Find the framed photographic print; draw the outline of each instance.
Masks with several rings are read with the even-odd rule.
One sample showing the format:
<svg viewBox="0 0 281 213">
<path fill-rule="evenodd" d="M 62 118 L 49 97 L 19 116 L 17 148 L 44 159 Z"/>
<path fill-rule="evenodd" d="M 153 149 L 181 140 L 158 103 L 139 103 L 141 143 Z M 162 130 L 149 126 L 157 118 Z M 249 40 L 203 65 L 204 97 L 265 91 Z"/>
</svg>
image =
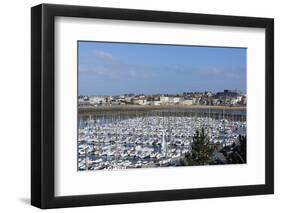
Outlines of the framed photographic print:
<svg viewBox="0 0 281 213">
<path fill-rule="evenodd" d="M 40 208 L 51 208 L 98 205 L 145 202 L 269 194 L 274 193 L 274 20 L 269 18 L 261 18 L 140 10 L 43 4 L 31 8 L 31 58 L 32 120 L 31 161 L 31 204 Z"/>
</svg>

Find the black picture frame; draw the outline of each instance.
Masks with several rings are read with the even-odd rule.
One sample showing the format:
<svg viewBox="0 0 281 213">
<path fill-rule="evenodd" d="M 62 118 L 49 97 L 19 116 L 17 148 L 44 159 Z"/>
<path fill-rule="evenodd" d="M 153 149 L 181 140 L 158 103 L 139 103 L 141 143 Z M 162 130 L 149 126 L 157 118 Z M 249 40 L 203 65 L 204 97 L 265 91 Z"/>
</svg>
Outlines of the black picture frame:
<svg viewBox="0 0 281 213">
<path fill-rule="evenodd" d="M 75 6 L 43 4 L 31 8 L 31 204 L 42 209 L 51 208 L 114 204 L 148 202 L 205 198 L 213 198 L 233 196 L 240 196 L 270 194 L 274 193 L 274 20 L 270 18 L 242 17 L 236 16 L 214 15 L 172 12 L 107 8 L 97 7 Z M 265 184 L 259 185 L 231 186 L 208 188 L 186 189 L 121 193 L 65 196 L 56 197 L 54 194 L 55 184 L 54 178 L 55 174 L 54 168 L 55 164 L 54 156 L 55 110 L 54 59 L 55 61 L 54 46 L 54 21 L 57 16 L 109 19 L 154 22 L 191 24 L 264 28 L 266 33 L 265 66 L 266 103 L 265 146 Z"/>
</svg>

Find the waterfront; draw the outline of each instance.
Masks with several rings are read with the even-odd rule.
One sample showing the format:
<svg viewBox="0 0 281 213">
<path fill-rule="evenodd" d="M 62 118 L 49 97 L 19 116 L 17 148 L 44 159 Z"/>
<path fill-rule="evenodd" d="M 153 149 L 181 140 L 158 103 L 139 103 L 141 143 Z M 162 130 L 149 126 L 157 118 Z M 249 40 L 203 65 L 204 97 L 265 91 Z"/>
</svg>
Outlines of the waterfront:
<svg viewBox="0 0 281 213">
<path fill-rule="evenodd" d="M 129 108 L 123 107 L 103 109 L 98 107 L 92 109 L 92 111 L 83 112 L 79 111 L 78 120 L 78 170 L 105 170 L 135 168 L 159 167 L 168 166 L 181 166 L 180 160 L 191 150 L 190 144 L 197 129 L 204 128 L 210 139 L 210 142 L 218 147 L 224 147 L 237 142 L 239 135 L 246 135 L 246 110 L 241 108 L 237 109 L 215 108 L 167 108 Z"/>
<path fill-rule="evenodd" d="M 228 119 L 233 120 L 246 121 L 246 107 L 236 107 L 214 106 L 119 106 L 101 107 L 103 106 L 95 107 L 83 107 L 79 106 L 78 111 L 78 118 L 79 122 L 83 121 L 92 120 L 103 119 L 101 120 L 108 119 L 114 120 L 119 119 L 123 119 L 142 116 L 146 117 L 151 116 L 161 116 L 192 117 L 206 117 L 220 119 Z"/>
</svg>

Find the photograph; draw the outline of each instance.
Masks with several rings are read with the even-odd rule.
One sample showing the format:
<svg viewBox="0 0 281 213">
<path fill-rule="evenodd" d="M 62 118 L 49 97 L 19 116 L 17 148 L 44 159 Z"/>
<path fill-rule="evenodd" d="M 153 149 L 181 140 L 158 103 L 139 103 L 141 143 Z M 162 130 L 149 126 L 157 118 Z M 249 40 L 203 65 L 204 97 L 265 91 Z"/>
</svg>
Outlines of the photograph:
<svg viewBox="0 0 281 213">
<path fill-rule="evenodd" d="M 201 4 L 206 9 L 192 11 L 189 4 L 186 10 L 169 7 L 152 7 L 151 1 L 149 7 L 110 6 L 49 4 L 45 3 L 31 6 L 31 61 L 26 60 L 31 66 L 29 78 L 30 86 L 30 102 L 31 110 L 30 155 L 30 205 L 43 209 L 122 204 L 127 204 L 153 202 L 173 201 L 203 199 L 210 199 L 245 196 L 238 202 L 251 208 L 265 195 L 271 200 L 274 196 L 274 130 L 275 117 L 274 68 L 274 19 L 272 11 L 265 17 L 250 10 L 242 14 L 231 10 L 224 13 L 207 4 Z M 233 204 L 232 198 L 228 198 L 223 202 L 226 209 Z M 15 75 L 12 80 L 23 80 Z M 210 211 L 207 204 L 203 211 Z M 198 210 L 198 205 L 194 205 L 194 210 Z"/>
<path fill-rule="evenodd" d="M 78 79 L 77 104 L 78 108 L 77 117 L 77 171 L 111 170 L 135 168 L 152 168 L 165 167 L 222 165 L 247 163 L 247 127 L 246 110 L 247 106 L 246 79 L 247 67 L 246 62 L 247 48 L 228 47 L 195 46 L 183 45 L 132 43 L 89 41 L 77 41 L 77 67 Z"/>
</svg>

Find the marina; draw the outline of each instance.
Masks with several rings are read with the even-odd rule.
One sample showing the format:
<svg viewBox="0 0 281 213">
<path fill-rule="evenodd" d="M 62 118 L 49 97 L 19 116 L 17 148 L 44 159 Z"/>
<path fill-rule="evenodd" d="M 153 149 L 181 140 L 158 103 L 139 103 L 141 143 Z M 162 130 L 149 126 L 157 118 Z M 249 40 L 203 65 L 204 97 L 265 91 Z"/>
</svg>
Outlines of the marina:
<svg viewBox="0 0 281 213">
<path fill-rule="evenodd" d="M 192 140 L 196 130 L 203 128 L 207 133 L 211 143 L 217 146 L 224 147 L 235 143 L 240 135 L 246 136 L 246 110 L 240 109 L 233 110 L 204 108 L 194 109 L 161 109 L 137 110 L 122 108 L 112 110 L 102 110 L 98 108 L 90 113 L 78 113 L 78 144 L 77 148 L 78 162 L 78 171 L 91 170 L 109 170 L 135 168 L 145 168 L 175 166 L 181 166 L 181 160 L 186 154 L 190 152 Z"/>
</svg>

